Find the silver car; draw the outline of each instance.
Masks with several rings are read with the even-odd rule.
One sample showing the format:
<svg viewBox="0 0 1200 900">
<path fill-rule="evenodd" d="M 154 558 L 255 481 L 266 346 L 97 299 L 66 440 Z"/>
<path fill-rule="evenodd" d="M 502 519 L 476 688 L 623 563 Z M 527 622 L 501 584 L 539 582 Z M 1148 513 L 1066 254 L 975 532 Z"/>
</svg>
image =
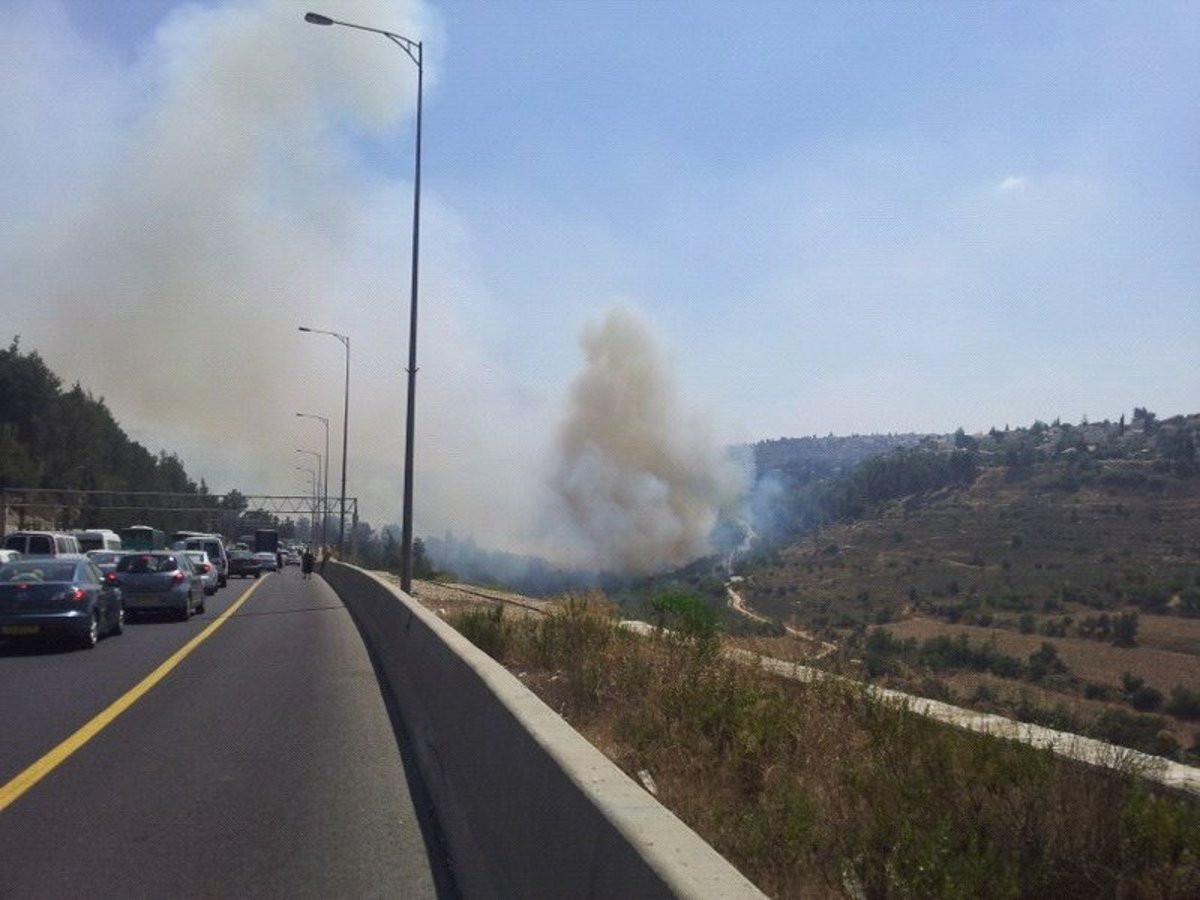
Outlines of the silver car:
<svg viewBox="0 0 1200 900">
<path fill-rule="evenodd" d="M 201 574 L 203 582 L 203 588 L 205 596 L 211 596 L 216 593 L 219 584 L 218 580 L 219 574 L 216 567 L 212 562 L 206 551 L 189 550 L 184 551 Z"/>
<path fill-rule="evenodd" d="M 120 551 L 104 550 L 91 550 L 86 552 L 86 556 L 106 575 L 111 572 L 115 571 L 118 559 L 124 554 Z"/>
<path fill-rule="evenodd" d="M 205 611 L 205 596 L 203 578 L 184 551 L 147 551 L 128 553 L 122 556 L 115 571 L 111 577 L 124 592 L 126 615 L 154 611 L 172 612 L 179 620 L 187 621 L 194 610 L 200 613 Z"/>
<path fill-rule="evenodd" d="M 229 564 L 227 551 L 221 538 L 215 535 L 190 536 L 182 542 L 182 549 L 193 551 L 203 550 L 208 554 L 210 562 L 217 570 L 218 587 L 223 587 L 227 584 Z"/>
</svg>

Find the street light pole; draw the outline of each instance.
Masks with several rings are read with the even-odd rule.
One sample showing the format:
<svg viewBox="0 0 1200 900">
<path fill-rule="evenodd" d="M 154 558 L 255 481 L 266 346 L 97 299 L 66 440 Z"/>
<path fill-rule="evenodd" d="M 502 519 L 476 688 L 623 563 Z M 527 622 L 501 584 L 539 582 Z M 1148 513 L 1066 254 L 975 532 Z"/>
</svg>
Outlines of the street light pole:
<svg viewBox="0 0 1200 900">
<path fill-rule="evenodd" d="M 317 473 L 310 468 L 306 467 L 296 466 L 295 470 L 309 473 L 310 477 L 310 484 L 314 499 L 314 508 L 317 482 Z M 299 451 L 303 453 L 308 451 Z"/>
<path fill-rule="evenodd" d="M 321 544 L 323 548 L 327 546 L 326 529 L 329 499 L 328 490 L 328 483 L 330 462 L 329 449 L 329 418 L 315 414 L 296 412 L 296 416 L 319 420 L 324 425 L 325 433 L 325 451 L 324 456 L 325 464 L 323 477 L 324 485 L 322 490 L 323 498 L 321 506 Z"/>
<path fill-rule="evenodd" d="M 320 25 L 338 25 L 382 35 L 401 48 L 416 65 L 418 74 L 414 179 L 409 344 L 408 365 L 402 530 L 402 562 L 401 587 L 404 592 L 411 593 L 413 559 L 413 473 L 415 410 L 415 389 L 417 359 L 418 284 L 420 199 L 422 144 L 423 51 L 422 43 L 391 32 L 336 20 L 310 11 L 304 18 L 308 23 Z"/>
<path fill-rule="evenodd" d="M 343 423 L 343 436 L 341 470 L 340 518 L 338 549 L 340 559 L 344 559 L 346 504 L 347 440 L 348 436 L 348 410 L 350 375 L 350 340 L 349 336 L 330 331 L 315 329 L 300 325 L 298 331 L 309 333 L 324 334 L 336 337 L 345 347 L 345 389 Z"/>
<path fill-rule="evenodd" d="M 312 541 L 315 542 L 315 538 L 317 505 L 320 489 L 320 481 L 322 469 L 322 457 L 319 451 L 301 449 L 297 448 L 295 452 L 313 455 L 317 460 L 316 480 L 314 487 L 314 501 L 310 526 L 310 536 Z"/>
</svg>

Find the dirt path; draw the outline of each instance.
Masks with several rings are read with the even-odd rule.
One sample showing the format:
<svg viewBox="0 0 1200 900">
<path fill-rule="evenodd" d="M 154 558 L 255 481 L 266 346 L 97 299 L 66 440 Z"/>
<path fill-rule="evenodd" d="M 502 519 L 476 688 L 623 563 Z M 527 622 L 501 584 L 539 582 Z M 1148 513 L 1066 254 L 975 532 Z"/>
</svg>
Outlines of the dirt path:
<svg viewBox="0 0 1200 900">
<path fill-rule="evenodd" d="M 818 651 L 811 657 L 814 659 L 821 659 L 837 651 L 837 645 L 818 639 L 815 635 L 787 624 L 783 622 L 783 627 L 788 634 L 802 639 L 819 647 Z M 754 611 L 746 604 L 743 598 L 731 585 L 727 583 L 726 587 L 729 606 L 738 613 L 753 620 L 772 625 L 776 624 L 773 620 Z"/>
</svg>

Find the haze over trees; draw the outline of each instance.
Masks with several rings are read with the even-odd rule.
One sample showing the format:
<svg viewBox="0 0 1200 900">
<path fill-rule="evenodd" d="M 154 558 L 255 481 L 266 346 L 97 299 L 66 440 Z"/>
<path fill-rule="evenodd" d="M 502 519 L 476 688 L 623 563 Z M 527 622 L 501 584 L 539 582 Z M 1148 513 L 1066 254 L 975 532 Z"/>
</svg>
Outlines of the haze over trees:
<svg viewBox="0 0 1200 900">
<path fill-rule="evenodd" d="M 65 390 L 59 377 L 52 372 L 36 351 L 23 352 L 17 336 L 9 346 L 0 352 L 0 487 L 25 487 L 125 491 L 153 491 L 208 494 L 203 478 L 198 485 L 187 473 L 180 457 L 162 449 L 156 454 L 129 438 L 117 423 L 102 397 L 97 399 L 77 382 Z"/>
</svg>

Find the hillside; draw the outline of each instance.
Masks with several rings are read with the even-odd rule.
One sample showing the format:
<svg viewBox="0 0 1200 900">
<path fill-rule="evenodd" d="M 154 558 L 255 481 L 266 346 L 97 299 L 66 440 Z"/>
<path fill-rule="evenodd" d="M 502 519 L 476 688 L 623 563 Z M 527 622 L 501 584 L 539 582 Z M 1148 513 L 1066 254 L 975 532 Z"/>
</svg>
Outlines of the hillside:
<svg viewBox="0 0 1200 900">
<path fill-rule="evenodd" d="M 1200 749 L 1200 478 L 1196 477 L 1195 440 L 1200 415 L 1161 421 L 1139 409 L 1133 422 L 1075 426 L 1037 424 L 1028 430 L 926 440 L 922 451 L 907 450 L 867 462 L 852 473 L 792 495 L 792 539 L 737 563 L 737 592 L 750 611 L 839 647 L 825 662 L 918 693 L 1099 736 L 1195 761 Z M 971 480 L 903 491 L 914 469 L 954 454 L 969 454 L 975 463 Z M 804 642 L 792 640 L 792 654 L 804 655 Z"/>
</svg>

